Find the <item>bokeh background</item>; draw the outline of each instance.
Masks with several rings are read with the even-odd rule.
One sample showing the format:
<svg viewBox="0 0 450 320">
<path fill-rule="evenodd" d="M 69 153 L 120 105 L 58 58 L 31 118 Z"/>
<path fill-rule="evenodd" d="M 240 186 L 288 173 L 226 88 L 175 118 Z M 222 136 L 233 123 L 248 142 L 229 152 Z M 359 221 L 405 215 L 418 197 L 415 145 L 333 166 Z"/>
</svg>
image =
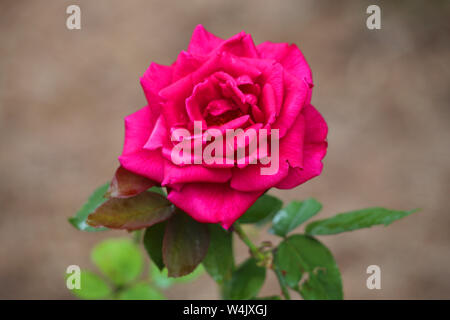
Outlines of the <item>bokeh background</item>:
<svg viewBox="0 0 450 320">
<path fill-rule="evenodd" d="M 242 30 L 251 33 L 256 43 L 266 40 L 297 43 L 312 67 L 315 87 L 312 100 L 329 124 L 329 150 L 322 176 L 292 190 L 271 192 L 286 201 L 314 196 L 323 203 L 322 218 L 347 210 L 379 205 L 399 209 L 423 208 L 421 212 L 388 226 L 320 238 L 332 251 L 341 269 L 346 299 L 431 299 L 450 298 L 450 106 L 449 80 L 450 76 L 450 1 L 375 1 L 223 0 L 157 1 L 129 0 L 63 1 L 59 0 L 33 1 L 1 0 L 0 8 L 0 299 L 72 299 L 63 277 L 67 266 L 71 264 L 94 270 L 89 255 L 91 247 L 105 237 L 125 236 L 126 232 L 82 233 L 67 223 L 67 217 L 73 215 L 94 189 L 108 180 L 117 166 L 123 140 L 123 118 L 146 104 L 138 79 L 152 61 L 170 65 L 180 51 L 186 48 L 193 28 L 200 23 L 219 36 L 226 38 Z M 204 275 L 195 283 L 175 286 L 165 294 L 172 299 L 209 299 L 218 297 L 213 281 Z M 382 29 L 371 31 L 366 28 L 366 6 L 379 3 L 382 10 Z M 81 8 L 82 29 L 71 31 L 66 28 L 66 6 L 77 3 Z M 381 290 L 367 290 L 366 285 L 366 267 L 372 264 L 380 265 L 382 271 Z M 275 277 L 270 276 L 263 287 L 262 296 L 279 291 Z M 255 241 L 277 240 L 263 232 L 249 230 Z M 247 255 L 246 249 L 236 242 L 239 261 Z"/>
</svg>

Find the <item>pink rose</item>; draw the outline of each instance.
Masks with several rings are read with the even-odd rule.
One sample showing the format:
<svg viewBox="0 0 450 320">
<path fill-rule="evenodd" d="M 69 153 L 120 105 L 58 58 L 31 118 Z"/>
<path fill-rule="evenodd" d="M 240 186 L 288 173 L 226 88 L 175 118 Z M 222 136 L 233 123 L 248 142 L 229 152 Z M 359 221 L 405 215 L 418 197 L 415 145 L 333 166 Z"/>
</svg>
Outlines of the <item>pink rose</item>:
<svg viewBox="0 0 450 320">
<path fill-rule="evenodd" d="M 149 105 L 125 118 L 125 144 L 119 161 L 125 169 L 153 180 L 167 187 L 169 200 L 197 220 L 206 223 L 220 223 L 227 229 L 266 191 L 272 187 L 287 189 L 295 187 L 320 174 L 322 169 L 321 161 L 327 152 L 327 125 L 321 115 L 310 103 L 313 84 L 310 68 L 297 45 L 267 42 L 255 46 L 250 35 L 242 32 L 226 40 L 220 39 L 199 25 L 195 29 L 187 51 L 182 51 L 175 62 L 170 67 L 152 63 L 140 80 Z M 218 165 L 194 164 L 176 165 L 170 157 L 175 143 L 170 138 L 174 129 L 185 128 L 192 132 L 194 121 L 201 121 L 204 130 L 212 127 L 221 129 L 230 128 L 279 129 L 279 169 L 275 175 L 260 175 L 261 163 L 244 165 Z"/>
</svg>

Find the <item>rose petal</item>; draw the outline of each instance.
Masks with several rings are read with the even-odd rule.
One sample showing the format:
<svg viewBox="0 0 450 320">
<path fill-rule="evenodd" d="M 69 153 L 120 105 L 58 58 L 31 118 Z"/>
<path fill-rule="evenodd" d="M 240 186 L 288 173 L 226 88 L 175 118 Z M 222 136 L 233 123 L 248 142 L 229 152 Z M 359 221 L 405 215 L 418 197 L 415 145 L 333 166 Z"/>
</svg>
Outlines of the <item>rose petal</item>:
<svg viewBox="0 0 450 320">
<path fill-rule="evenodd" d="M 191 95 L 195 84 L 202 82 L 209 76 L 218 71 L 222 71 L 233 77 L 237 77 L 240 75 L 245 74 L 255 80 L 261 73 L 258 69 L 241 61 L 227 52 L 213 55 L 199 68 L 194 72 L 187 76 L 169 85 L 160 91 L 159 94 L 163 99 L 163 106 L 161 110 L 169 128 L 178 125 L 186 125 L 189 119 L 186 110 L 186 104 L 185 100 Z"/>
<path fill-rule="evenodd" d="M 262 91 L 261 102 L 261 106 L 263 111 L 265 115 L 265 120 L 268 125 L 272 124 L 275 120 L 277 115 L 277 112 L 275 96 L 274 90 L 270 84 L 265 84 Z"/>
<path fill-rule="evenodd" d="M 277 61 L 281 63 L 285 69 L 291 73 L 294 76 L 301 80 L 305 79 L 310 84 L 312 84 L 312 75 L 311 70 L 307 62 L 302 53 L 295 44 L 291 45 L 287 43 L 274 43 L 267 41 L 258 45 L 257 48 L 259 54 L 261 58 L 266 59 L 272 59 Z"/>
<path fill-rule="evenodd" d="M 258 58 L 258 53 L 255 45 L 250 34 L 247 34 L 243 31 L 224 41 L 215 51 L 225 51 L 230 53 L 236 56 L 241 57 Z"/>
<path fill-rule="evenodd" d="M 193 54 L 202 56 L 215 53 L 216 52 L 223 52 L 223 51 L 231 53 L 236 56 L 243 57 L 258 57 L 258 52 L 250 34 L 247 34 L 243 31 L 233 36 L 226 40 L 224 40 L 207 31 L 202 25 L 198 25 L 194 31 L 187 51 Z"/>
<path fill-rule="evenodd" d="M 181 51 L 172 67 L 173 67 L 173 81 L 176 81 L 188 75 L 198 69 L 204 61 L 205 59 L 198 56 L 194 56 L 190 53 L 186 51 Z"/>
<path fill-rule="evenodd" d="M 320 143 L 324 141 L 327 137 L 328 132 L 328 128 L 327 124 L 321 114 L 317 110 L 314 106 L 310 105 L 306 105 L 302 110 L 302 114 L 304 115 L 306 127 L 305 128 L 305 144 L 314 143 Z"/>
<path fill-rule="evenodd" d="M 229 100 L 225 99 L 218 99 L 216 100 L 212 100 L 207 106 L 203 112 L 204 115 L 219 116 L 229 111 L 233 110 L 233 105 Z"/>
<path fill-rule="evenodd" d="M 303 114 L 299 114 L 297 118 L 294 123 L 286 134 L 280 142 L 279 150 L 280 154 L 280 159 L 288 161 L 289 165 L 292 167 L 303 167 L 303 151 L 305 131 L 305 119 Z"/>
<path fill-rule="evenodd" d="M 163 100 L 162 104 L 161 111 L 163 115 L 167 126 L 170 128 L 188 123 L 188 116 L 185 109 L 185 99 L 191 94 L 193 87 L 191 78 L 189 76 L 181 79 L 173 83 L 159 91 L 159 95 Z"/>
<path fill-rule="evenodd" d="M 218 129 L 225 133 L 227 129 L 235 129 L 243 127 L 248 121 L 250 117 L 249 115 L 243 115 L 222 125 L 218 127 Z M 217 127 L 212 127 L 215 128 Z"/>
<path fill-rule="evenodd" d="M 207 55 L 221 44 L 225 40 L 223 40 L 206 30 L 203 26 L 204 25 L 198 24 L 194 30 L 188 47 L 188 52 L 197 55 Z"/>
<path fill-rule="evenodd" d="M 310 89 L 308 85 L 304 80 L 300 81 L 287 73 L 285 73 L 285 89 L 283 106 L 282 106 L 279 117 L 276 120 L 272 126 L 272 128 L 280 130 L 280 139 L 284 136 L 296 119 L 305 103 Z"/>
<path fill-rule="evenodd" d="M 149 138 L 143 148 L 147 149 L 148 150 L 156 150 L 162 147 L 167 142 L 169 138 L 168 135 L 168 131 L 165 125 L 163 116 L 162 115 L 158 117 L 152 132 Z"/>
<path fill-rule="evenodd" d="M 290 168 L 288 175 L 284 180 L 279 183 L 276 187 L 280 189 L 288 189 L 293 188 L 320 174 L 323 168 L 322 159 L 325 157 L 327 149 L 327 142 L 325 141 L 328 130 L 326 122 L 317 110 L 311 105 L 306 105 L 302 111 L 302 113 L 305 119 L 305 130 L 303 154 L 303 164 L 302 168 Z"/>
<path fill-rule="evenodd" d="M 161 65 L 156 63 L 151 63 L 151 64 L 144 74 L 140 79 L 140 82 L 145 94 L 146 98 L 148 102 L 149 106 L 158 108 L 162 100 L 161 99 L 158 94 L 160 90 L 168 85 L 172 82 L 172 74 L 173 72 L 172 67 L 168 66 Z"/>
<path fill-rule="evenodd" d="M 210 56 L 210 57 L 198 70 L 191 74 L 191 76 L 193 83 L 197 83 L 204 80 L 208 76 L 216 72 L 220 71 L 231 76 L 231 77 L 236 78 L 244 74 L 251 78 L 253 82 L 254 80 L 261 75 L 261 71 L 257 68 L 232 54 L 228 52 L 218 52 L 215 54 Z"/>
<path fill-rule="evenodd" d="M 275 107 L 278 115 L 283 101 L 284 91 L 284 70 L 283 66 L 279 63 L 272 60 L 262 59 L 253 59 L 243 58 L 242 60 L 248 64 L 256 68 L 262 72 L 259 78 L 260 83 L 266 84 L 270 84 L 273 90 L 275 101 Z"/>
<path fill-rule="evenodd" d="M 211 77 L 197 84 L 193 89 L 192 95 L 186 99 L 186 111 L 188 115 L 191 122 L 198 121 L 202 121 L 202 127 L 206 130 L 207 125 L 203 115 L 204 114 L 203 110 L 208 104 L 210 102 L 221 98 L 219 88 L 217 84 L 217 80 L 213 77 Z"/>
<path fill-rule="evenodd" d="M 169 192 L 168 199 L 178 207 L 185 211 L 191 216 L 198 221 L 206 223 L 220 223 L 226 230 L 262 195 L 263 191 L 249 192 L 238 191 L 231 188 L 226 184 L 203 183 L 185 184 L 181 190 L 175 190 L 173 189 Z"/>
<path fill-rule="evenodd" d="M 159 151 L 150 151 L 142 149 L 141 151 L 137 151 L 133 153 L 119 156 L 119 160 L 120 164 L 125 168 L 130 171 L 161 183 L 163 179 L 163 169 L 164 171 L 163 163 L 164 159 Z"/>
<path fill-rule="evenodd" d="M 310 68 L 305 58 L 302 53 L 296 45 L 292 44 L 288 49 L 285 55 L 281 61 L 281 63 L 288 71 L 299 79 L 305 79 L 309 84 L 313 84 L 312 73 Z"/>
<path fill-rule="evenodd" d="M 287 175 L 289 171 L 289 164 L 285 161 L 280 161 L 279 166 L 277 173 L 270 175 L 261 175 L 261 167 L 269 167 L 269 165 L 263 165 L 259 163 L 255 164 L 251 164 L 242 169 L 236 168 L 233 169 L 233 174 L 231 179 L 230 186 L 234 189 L 247 192 L 254 191 L 264 191 L 273 187 L 283 180 Z"/>
<path fill-rule="evenodd" d="M 175 184 L 185 183 L 202 182 L 207 182 L 224 183 L 231 179 L 231 169 L 222 169 L 208 168 L 201 165 L 187 165 L 179 166 L 175 165 L 169 161 L 166 161 L 164 167 L 164 179 L 161 185 L 165 186 Z"/>
<path fill-rule="evenodd" d="M 265 116 L 263 112 L 255 105 L 252 105 L 251 108 L 251 110 L 254 121 L 260 124 L 264 122 L 265 118 Z"/>
<path fill-rule="evenodd" d="M 140 150 L 147 141 L 150 134 L 155 124 L 158 117 L 157 112 L 148 106 L 147 106 L 125 117 L 125 138 L 123 150 L 123 154 L 128 154 Z"/>
<path fill-rule="evenodd" d="M 311 179 L 316 176 L 320 175 L 323 165 L 321 161 L 326 154 L 327 145 L 326 141 L 318 144 L 306 145 L 303 152 L 304 155 L 303 168 L 290 168 L 287 177 L 276 186 L 277 188 L 282 189 L 290 189 L 295 187 Z"/>
<path fill-rule="evenodd" d="M 163 178 L 163 159 L 160 152 L 156 151 L 150 151 L 143 149 L 144 144 L 146 143 L 156 121 L 158 114 L 147 106 L 130 115 L 125 118 L 125 140 L 122 154 L 119 158 L 119 161 L 124 168 L 135 173 L 149 178 L 158 182 L 161 182 Z"/>
</svg>

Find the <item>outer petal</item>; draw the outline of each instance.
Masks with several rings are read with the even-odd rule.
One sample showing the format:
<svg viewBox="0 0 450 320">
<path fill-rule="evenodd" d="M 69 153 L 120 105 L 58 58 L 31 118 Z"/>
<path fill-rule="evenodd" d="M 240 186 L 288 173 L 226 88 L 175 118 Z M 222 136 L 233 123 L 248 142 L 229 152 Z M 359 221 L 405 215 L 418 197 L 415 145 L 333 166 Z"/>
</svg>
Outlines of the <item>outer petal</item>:
<svg viewBox="0 0 450 320">
<path fill-rule="evenodd" d="M 176 81 L 188 75 L 198 69 L 205 60 L 206 59 L 198 56 L 195 56 L 190 53 L 186 51 L 181 51 L 176 60 L 172 65 L 173 69 L 173 76 L 172 81 Z"/>
<path fill-rule="evenodd" d="M 189 96 L 192 91 L 193 85 L 190 76 L 187 76 L 171 84 L 160 91 L 159 95 L 163 100 L 161 111 L 165 118 L 165 122 L 169 128 L 179 125 L 186 124 L 188 123 L 188 116 L 185 110 L 185 99 Z"/>
<path fill-rule="evenodd" d="M 168 131 L 165 125 L 163 116 L 161 114 L 157 119 L 155 124 L 149 137 L 147 142 L 146 143 L 143 147 L 144 149 L 151 150 L 156 150 L 163 147 L 169 140 L 170 142 L 169 138 Z"/>
<path fill-rule="evenodd" d="M 303 168 L 290 168 L 287 177 L 276 186 L 277 188 L 282 189 L 290 189 L 295 187 L 317 176 L 321 173 L 323 166 L 321 161 L 326 154 L 327 142 L 323 142 L 319 144 L 314 144 L 305 146 L 304 153 L 304 157 Z"/>
<path fill-rule="evenodd" d="M 234 189 L 247 192 L 252 191 L 264 191 L 273 187 L 282 181 L 288 175 L 289 169 L 289 164 L 285 161 L 280 161 L 279 166 L 278 172 L 272 175 L 261 175 L 261 168 L 267 166 L 260 164 L 250 164 L 243 168 L 242 169 L 236 168 L 233 169 L 233 176 L 230 183 L 231 187 Z"/>
<path fill-rule="evenodd" d="M 316 110 L 314 106 L 310 105 L 306 105 L 302 111 L 303 116 L 304 114 L 306 127 L 305 128 L 305 144 L 317 143 L 321 143 L 327 138 L 328 128 L 327 124 L 321 114 Z"/>
<path fill-rule="evenodd" d="M 155 125 L 158 115 L 153 109 L 147 106 L 125 117 L 125 138 L 123 150 L 122 154 L 130 154 L 141 149 L 146 142 Z"/>
<path fill-rule="evenodd" d="M 294 123 L 286 134 L 280 142 L 279 150 L 280 154 L 280 159 L 287 161 L 291 167 L 303 167 L 303 157 L 304 139 L 306 127 L 305 122 L 305 116 L 301 113 L 297 118 Z"/>
<path fill-rule="evenodd" d="M 300 81 L 288 73 L 286 73 L 284 78 L 285 82 L 284 101 L 279 116 L 274 123 L 272 127 L 274 129 L 280 129 L 280 138 L 282 138 L 286 133 L 292 125 L 300 113 L 302 108 L 307 100 L 309 93 L 310 89 L 308 85 L 305 80 Z"/>
<path fill-rule="evenodd" d="M 207 31 L 202 25 L 198 25 L 194 30 L 188 49 L 189 52 L 195 55 L 205 56 L 215 52 L 225 51 L 240 57 L 250 57 L 254 58 L 258 57 L 258 52 L 250 35 L 242 31 L 228 39 L 224 40 Z"/>
<path fill-rule="evenodd" d="M 196 183 L 194 184 L 185 184 L 181 190 L 172 189 L 168 195 L 168 199 L 178 207 L 185 211 L 196 220 L 205 223 L 220 223 L 226 230 L 262 195 L 263 191 L 251 192 L 244 192 L 235 190 L 231 188 L 226 184 L 202 183 Z"/>
<path fill-rule="evenodd" d="M 260 171 L 263 165 L 259 164 L 251 164 L 244 168 L 240 169 L 237 168 L 233 169 L 233 176 L 230 183 L 231 187 L 237 190 L 246 191 L 266 190 L 275 186 L 285 179 L 291 172 L 291 168 L 303 168 L 303 161 L 305 126 L 305 117 L 301 113 L 297 118 L 292 126 L 280 142 L 279 151 L 279 169 L 277 173 L 273 175 L 261 175 Z M 317 116 L 317 112 L 310 111 L 312 107 L 308 106 L 307 110 L 311 123 L 310 131 L 321 129 L 313 126 L 318 121 Z M 311 132 L 312 136 L 317 133 Z M 322 138 L 322 141 L 326 138 Z"/>
<path fill-rule="evenodd" d="M 161 103 L 161 99 L 158 94 L 160 90 L 168 85 L 172 82 L 172 74 L 173 72 L 172 67 L 168 66 L 161 65 L 156 63 L 152 63 L 140 79 L 141 85 L 143 89 L 149 105 L 152 107 L 156 107 L 159 108 L 159 104 Z"/>
<path fill-rule="evenodd" d="M 211 33 L 206 30 L 203 26 L 204 25 L 198 24 L 194 30 L 188 47 L 188 52 L 197 55 L 207 55 L 221 44 L 225 40 L 223 40 Z"/>
<path fill-rule="evenodd" d="M 277 188 L 284 189 L 289 189 L 297 186 L 316 176 L 320 175 L 323 167 L 322 160 L 325 157 L 327 149 L 327 142 L 325 141 L 328 130 L 326 122 L 317 110 L 311 105 L 306 105 L 302 112 L 305 119 L 305 132 L 303 154 L 303 168 L 290 168 L 287 177 L 276 186 Z"/>
<path fill-rule="evenodd" d="M 253 41 L 250 35 L 242 31 L 234 36 L 223 42 L 216 50 L 219 51 L 225 51 L 230 53 L 236 56 L 241 57 L 258 58 L 258 53 Z"/>
<path fill-rule="evenodd" d="M 159 151 L 154 151 L 140 150 L 142 151 L 137 151 L 133 154 L 122 155 L 119 157 L 119 161 L 123 167 L 130 171 L 156 181 L 160 183 L 163 179 L 163 159 Z"/>
<path fill-rule="evenodd" d="M 163 178 L 163 161 L 160 151 L 150 151 L 143 149 L 144 144 L 146 143 L 158 116 L 154 110 L 147 106 L 130 115 L 125 118 L 125 140 L 122 154 L 119 158 L 119 161 L 124 168 L 135 173 L 149 178 L 156 181 L 161 182 Z"/>
<path fill-rule="evenodd" d="M 231 169 L 225 168 L 221 169 L 217 168 L 208 168 L 201 165 L 191 165 L 177 166 L 166 160 L 164 167 L 164 179 L 162 183 L 163 186 L 175 184 L 185 183 L 202 182 L 207 182 L 224 183 L 231 179 Z"/>
<path fill-rule="evenodd" d="M 260 44 L 256 47 L 261 58 L 269 59 L 273 59 L 280 62 L 290 73 L 296 77 L 301 80 L 305 79 L 309 84 L 313 84 L 311 70 L 307 62 L 302 53 L 295 44 L 290 45 L 287 43 L 273 43 L 269 41 Z"/>
</svg>

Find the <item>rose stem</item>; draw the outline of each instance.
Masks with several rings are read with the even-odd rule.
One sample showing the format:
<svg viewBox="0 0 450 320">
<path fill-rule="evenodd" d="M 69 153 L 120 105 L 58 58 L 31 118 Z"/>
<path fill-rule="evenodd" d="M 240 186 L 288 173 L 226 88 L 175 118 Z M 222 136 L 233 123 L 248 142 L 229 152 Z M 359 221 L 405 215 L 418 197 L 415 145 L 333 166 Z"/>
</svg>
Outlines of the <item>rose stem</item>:
<svg viewBox="0 0 450 320">
<path fill-rule="evenodd" d="M 252 243 L 252 242 L 245 233 L 240 225 L 236 221 L 233 225 L 233 228 L 236 233 L 242 241 L 246 244 L 250 251 L 253 256 L 259 261 L 263 261 L 265 258 L 264 254 L 260 252 L 260 251 L 256 245 Z"/>
<path fill-rule="evenodd" d="M 251 253 L 256 259 L 260 261 L 264 261 L 265 257 L 265 256 L 259 249 L 248 237 L 243 230 L 239 223 L 235 222 L 233 225 L 233 230 L 239 237 L 247 246 L 249 249 Z M 282 292 L 283 295 L 286 300 L 291 300 L 290 295 L 285 285 L 281 275 L 278 270 L 273 269 L 277 277 L 277 279 L 280 285 Z"/>
</svg>

